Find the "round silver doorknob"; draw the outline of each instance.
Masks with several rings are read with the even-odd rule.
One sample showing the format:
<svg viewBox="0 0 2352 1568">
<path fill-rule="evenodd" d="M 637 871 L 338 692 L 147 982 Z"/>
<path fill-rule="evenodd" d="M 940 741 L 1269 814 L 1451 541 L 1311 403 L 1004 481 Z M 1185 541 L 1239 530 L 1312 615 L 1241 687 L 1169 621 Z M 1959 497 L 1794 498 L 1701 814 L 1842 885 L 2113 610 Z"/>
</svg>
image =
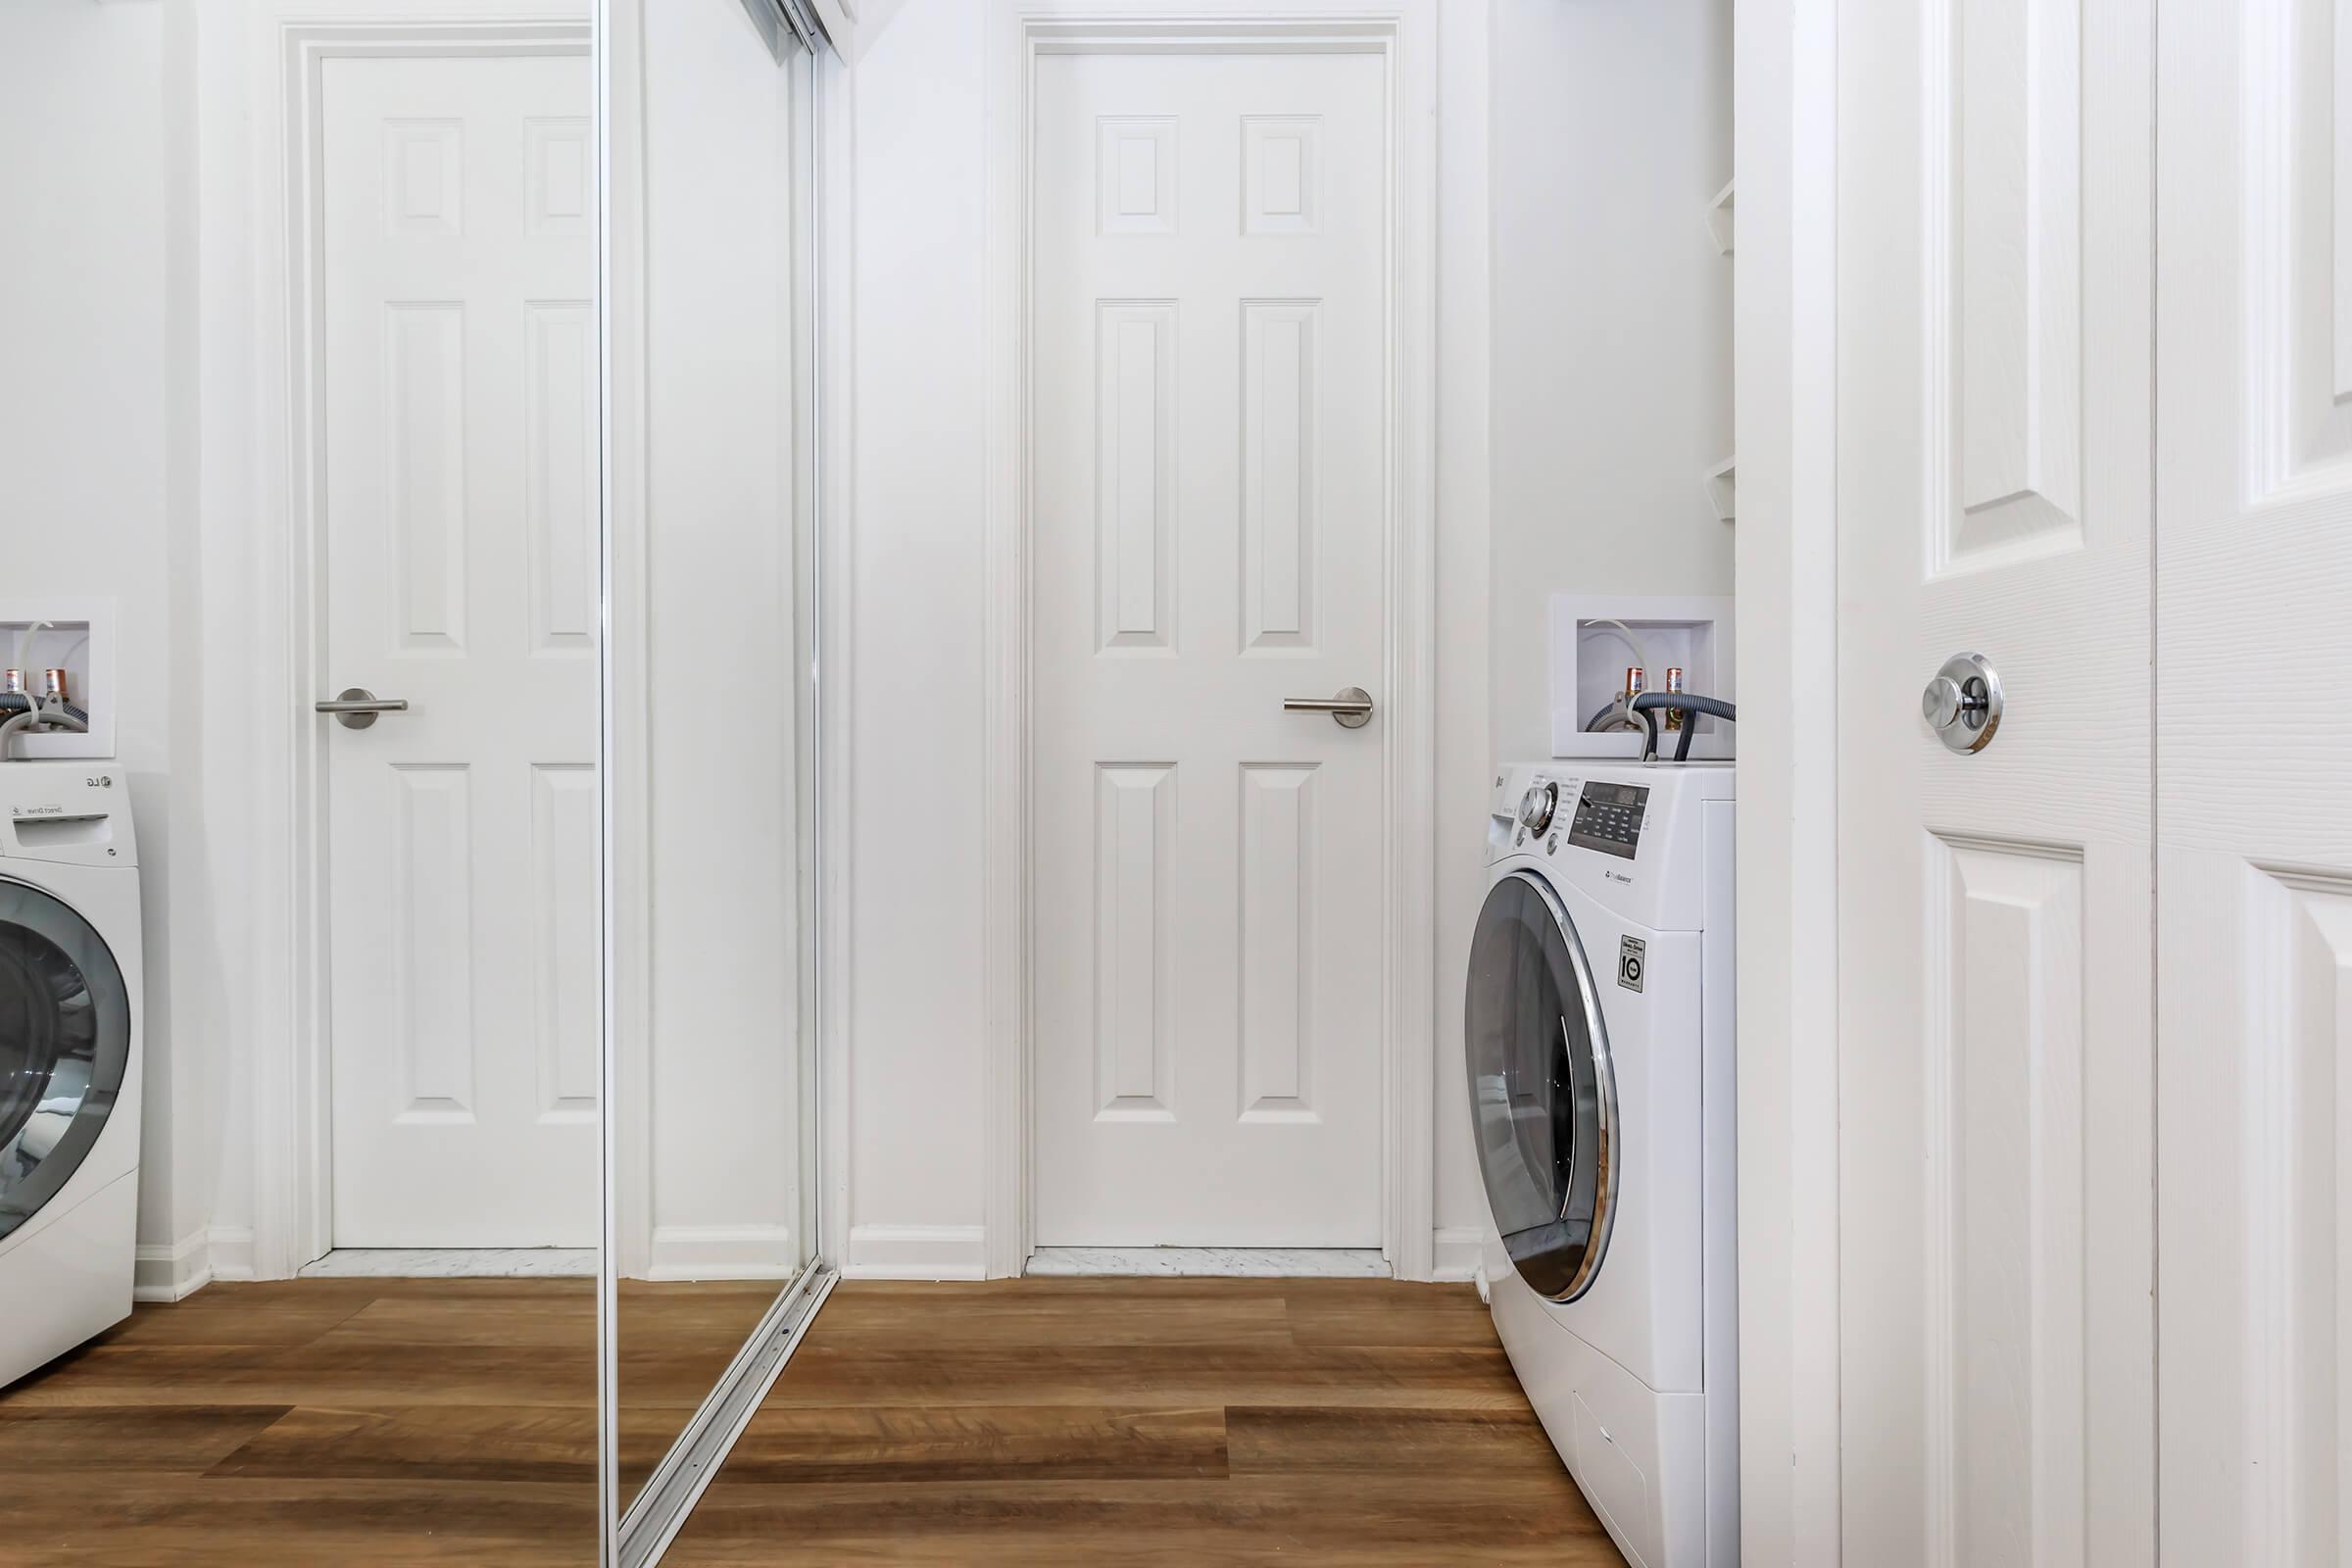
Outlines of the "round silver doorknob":
<svg viewBox="0 0 2352 1568">
<path fill-rule="evenodd" d="M 1946 675 L 1938 674 L 1930 680 L 1923 692 L 1921 704 L 1922 715 L 1933 729 L 1942 730 L 1951 725 L 1961 712 L 1965 700 L 1961 687 Z"/>
<path fill-rule="evenodd" d="M 1950 751 L 1966 754 L 1982 751 L 1991 740 L 1999 724 L 2003 707 L 1999 678 L 1982 655 L 1973 652 L 1952 656 L 1924 687 L 1921 699 L 1921 715 Z"/>
</svg>

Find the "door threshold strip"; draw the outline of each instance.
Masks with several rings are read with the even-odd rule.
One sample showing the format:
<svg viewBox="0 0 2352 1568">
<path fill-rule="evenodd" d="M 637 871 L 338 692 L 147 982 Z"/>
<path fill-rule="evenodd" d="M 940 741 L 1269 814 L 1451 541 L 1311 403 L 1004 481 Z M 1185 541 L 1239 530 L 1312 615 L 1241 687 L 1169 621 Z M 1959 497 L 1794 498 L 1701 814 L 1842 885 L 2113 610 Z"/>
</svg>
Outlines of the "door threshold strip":
<svg viewBox="0 0 2352 1568">
<path fill-rule="evenodd" d="M 416 1249 L 338 1248 L 302 1266 L 297 1273 L 304 1278 L 405 1278 L 596 1277 L 598 1256 L 594 1249 L 539 1248 L 473 1248 Z"/>
<path fill-rule="evenodd" d="M 1285 1248 L 1101 1247 L 1038 1248 L 1028 1260 L 1024 1273 L 1032 1277 L 1390 1278 L 1393 1272 L 1382 1251 L 1374 1249 Z"/>
</svg>

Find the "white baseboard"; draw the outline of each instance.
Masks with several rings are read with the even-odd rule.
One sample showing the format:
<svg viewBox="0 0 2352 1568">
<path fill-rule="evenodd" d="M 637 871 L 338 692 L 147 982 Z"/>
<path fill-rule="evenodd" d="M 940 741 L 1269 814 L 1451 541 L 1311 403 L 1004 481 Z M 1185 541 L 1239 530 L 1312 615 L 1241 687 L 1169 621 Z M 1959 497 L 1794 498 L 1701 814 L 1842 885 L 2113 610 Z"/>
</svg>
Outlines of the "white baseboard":
<svg viewBox="0 0 2352 1568">
<path fill-rule="evenodd" d="M 1478 1227 L 1439 1227 L 1433 1234 L 1433 1279 L 1442 1282 L 1467 1282 L 1475 1279 L 1480 1264 L 1483 1246 L 1483 1233 Z"/>
<path fill-rule="evenodd" d="M 209 1232 L 201 1229 L 171 1245 L 140 1244 L 134 1253 L 133 1299 L 140 1302 L 174 1302 L 209 1284 L 213 1278 Z"/>
<path fill-rule="evenodd" d="M 646 1278 L 657 1281 L 734 1280 L 787 1280 L 797 1278 L 803 1266 L 790 1227 L 771 1225 L 731 1226 L 657 1226 L 652 1233 Z"/>
<path fill-rule="evenodd" d="M 213 1279 L 224 1282 L 252 1281 L 256 1276 L 254 1263 L 255 1248 L 253 1232 L 245 1226 L 213 1226 L 209 1231 L 211 1247 Z"/>
<path fill-rule="evenodd" d="M 204 1227 L 170 1245 L 140 1244 L 134 1252 L 133 1300 L 143 1302 L 176 1302 L 215 1281 L 250 1281 L 253 1276 L 253 1236 L 247 1227 Z"/>
<path fill-rule="evenodd" d="M 985 1277 L 985 1228 L 981 1226 L 924 1226 L 865 1225 L 851 1227 L 843 1271 L 844 1278 L 886 1280 L 979 1280 Z"/>
</svg>

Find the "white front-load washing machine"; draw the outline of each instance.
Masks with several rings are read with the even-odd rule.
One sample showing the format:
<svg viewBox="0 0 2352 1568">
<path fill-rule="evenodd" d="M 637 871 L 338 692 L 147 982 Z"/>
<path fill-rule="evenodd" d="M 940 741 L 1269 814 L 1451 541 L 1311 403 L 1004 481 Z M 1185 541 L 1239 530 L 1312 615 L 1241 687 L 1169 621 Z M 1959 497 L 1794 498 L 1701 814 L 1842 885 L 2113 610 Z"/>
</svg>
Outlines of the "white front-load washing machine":
<svg viewBox="0 0 2352 1568">
<path fill-rule="evenodd" d="M 1488 825 L 1489 891 L 1473 938 L 1467 988 L 1465 1049 L 1474 1132 L 1492 1217 L 1482 1267 L 1500 1340 L 1553 1444 L 1623 1553 L 1642 1568 L 1729 1568 L 1738 1558 L 1735 1164 L 1733 989 L 1733 763 L 1552 762 L 1509 767 L 1496 777 Z"/>
<path fill-rule="evenodd" d="M 125 781 L 111 763 L 0 762 L 0 1385 L 14 1381 L 122 1319 L 131 1310 L 140 1126 L 140 904 L 136 850 Z"/>
</svg>

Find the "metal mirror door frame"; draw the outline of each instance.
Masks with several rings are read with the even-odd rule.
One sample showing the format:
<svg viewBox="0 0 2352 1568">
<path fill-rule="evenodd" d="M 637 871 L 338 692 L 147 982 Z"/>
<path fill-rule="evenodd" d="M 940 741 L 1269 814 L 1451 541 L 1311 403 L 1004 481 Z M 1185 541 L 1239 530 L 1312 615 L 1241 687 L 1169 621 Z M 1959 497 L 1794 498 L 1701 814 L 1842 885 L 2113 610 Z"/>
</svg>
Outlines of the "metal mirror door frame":
<svg viewBox="0 0 2352 1568">
<path fill-rule="evenodd" d="M 779 1293 L 664 1456 L 631 1498 L 620 1489 L 617 1280 L 618 1055 L 615 937 L 618 818 L 612 782 L 619 775 L 614 706 L 614 593 L 613 127 L 612 0 L 593 0 L 594 141 L 598 193 L 598 272 L 600 727 L 599 752 L 601 985 L 600 1041 L 603 1215 L 597 1290 L 598 1474 L 601 1562 L 608 1568 L 647 1568 L 664 1552 L 801 1341 L 839 1277 L 831 1262 L 813 1177 L 821 1168 L 821 1054 L 811 1030 L 801 1033 L 808 1054 L 803 1127 L 803 1223 L 810 1244 L 808 1264 Z M 802 0 L 742 0 L 778 63 L 803 74 L 797 116 L 805 134 L 797 177 L 814 183 L 829 38 Z M 816 201 L 810 199 L 806 360 L 808 394 L 808 582 L 821 585 L 821 527 L 814 471 L 822 418 L 816 369 L 823 364 L 816 260 L 823 255 Z M 813 755 L 820 744 L 819 695 L 810 679 L 804 744 Z M 809 1017 L 822 1018 L 822 963 L 808 961 Z M 816 844 L 822 844 L 823 791 L 813 783 Z M 816 638 L 819 592 L 810 595 L 808 638 Z M 807 776 L 823 778 L 821 758 Z M 821 929 L 821 906 L 809 930 Z"/>
</svg>

